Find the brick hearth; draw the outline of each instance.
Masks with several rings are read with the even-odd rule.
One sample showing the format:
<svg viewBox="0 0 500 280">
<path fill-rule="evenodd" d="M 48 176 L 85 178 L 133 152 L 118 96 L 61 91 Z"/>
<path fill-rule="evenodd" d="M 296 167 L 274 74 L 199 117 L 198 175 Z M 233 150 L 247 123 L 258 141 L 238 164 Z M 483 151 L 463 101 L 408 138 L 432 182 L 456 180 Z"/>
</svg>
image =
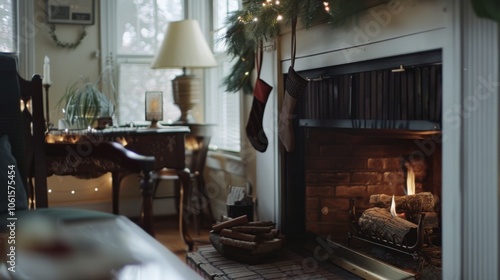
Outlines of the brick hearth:
<svg viewBox="0 0 500 280">
<path fill-rule="evenodd" d="M 307 256 L 290 249 L 282 249 L 278 255 L 262 264 L 245 264 L 223 257 L 211 246 L 200 247 L 198 251 L 187 254 L 187 263 L 201 275 L 206 279 L 226 279 L 249 280 L 272 279 L 330 279 L 334 280 L 349 279 L 356 280 L 362 279 L 334 265 L 327 261 L 316 261 L 311 253 Z"/>
</svg>

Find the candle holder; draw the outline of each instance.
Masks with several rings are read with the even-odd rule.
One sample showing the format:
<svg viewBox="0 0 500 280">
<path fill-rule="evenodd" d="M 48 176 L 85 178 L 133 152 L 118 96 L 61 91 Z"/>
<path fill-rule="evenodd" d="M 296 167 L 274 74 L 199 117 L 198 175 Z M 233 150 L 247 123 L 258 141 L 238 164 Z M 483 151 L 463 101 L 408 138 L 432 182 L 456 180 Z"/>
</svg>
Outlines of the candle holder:
<svg viewBox="0 0 500 280">
<path fill-rule="evenodd" d="M 45 118 L 46 126 L 46 130 L 48 131 L 53 127 L 53 123 L 50 122 L 49 111 L 49 89 L 51 85 L 52 84 L 43 84 L 43 86 L 45 90 L 45 114 L 46 114 Z"/>
<path fill-rule="evenodd" d="M 148 128 L 159 128 L 157 121 L 163 120 L 163 102 L 162 91 L 146 91 L 145 98 L 145 119 L 152 122 Z"/>
</svg>

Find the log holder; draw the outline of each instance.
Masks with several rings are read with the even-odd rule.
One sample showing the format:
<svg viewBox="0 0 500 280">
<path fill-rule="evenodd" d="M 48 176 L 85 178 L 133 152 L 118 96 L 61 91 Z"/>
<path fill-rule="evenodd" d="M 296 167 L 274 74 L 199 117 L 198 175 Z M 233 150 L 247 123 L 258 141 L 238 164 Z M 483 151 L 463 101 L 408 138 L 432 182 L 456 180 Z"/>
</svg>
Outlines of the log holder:
<svg viewBox="0 0 500 280">
<path fill-rule="evenodd" d="M 383 236 L 379 236 L 374 232 L 368 232 L 363 230 L 359 227 L 356 215 L 356 200 L 352 199 L 351 198 L 349 208 L 349 216 L 351 223 L 351 230 L 348 234 L 348 247 L 351 247 L 351 241 L 353 238 L 386 248 L 402 253 L 412 256 L 416 260 L 420 259 L 420 251 L 422 247 L 424 238 L 423 221 L 425 214 L 421 213 L 418 218 L 417 231 L 417 236 L 416 241 L 412 244 L 408 244 L 408 241 L 405 237 L 401 242 L 397 242 L 394 240 L 387 239 Z"/>
</svg>

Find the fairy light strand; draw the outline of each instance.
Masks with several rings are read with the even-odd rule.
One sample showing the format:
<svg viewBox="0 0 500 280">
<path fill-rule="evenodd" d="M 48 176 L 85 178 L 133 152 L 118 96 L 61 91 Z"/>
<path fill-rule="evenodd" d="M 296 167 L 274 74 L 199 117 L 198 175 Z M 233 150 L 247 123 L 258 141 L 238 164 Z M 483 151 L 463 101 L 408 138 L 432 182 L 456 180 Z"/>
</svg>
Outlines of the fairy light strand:
<svg viewBox="0 0 500 280">
<path fill-rule="evenodd" d="M 88 186 L 77 188 L 73 188 L 69 190 L 57 190 L 52 188 L 47 190 L 47 193 L 51 195 L 52 196 L 59 194 L 68 194 L 72 196 L 76 195 L 80 195 L 101 192 L 106 190 L 106 186 L 111 187 L 110 183 L 111 177 L 110 178 L 106 178 L 102 181 L 97 184 L 97 186 L 91 187 L 93 186 Z"/>
</svg>

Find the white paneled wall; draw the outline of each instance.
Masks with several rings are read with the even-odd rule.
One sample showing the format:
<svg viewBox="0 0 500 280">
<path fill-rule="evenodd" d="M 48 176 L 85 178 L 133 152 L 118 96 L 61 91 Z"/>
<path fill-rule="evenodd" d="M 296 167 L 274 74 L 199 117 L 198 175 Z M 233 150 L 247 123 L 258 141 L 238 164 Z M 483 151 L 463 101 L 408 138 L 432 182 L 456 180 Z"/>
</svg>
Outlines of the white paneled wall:
<svg viewBox="0 0 500 280">
<path fill-rule="evenodd" d="M 498 24 L 491 20 L 479 18 L 475 15 L 469 1 L 462 1 L 462 47 L 461 51 L 463 59 L 462 72 L 462 83 L 463 105 L 461 115 L 463 122 L 462 130 L 463 138 L 462 149 L 463 153 L 462 178 L 463 232 L 462 279 L 500 279 L 498 266 L 499 262 L 499 153 L 499 110 L 500 103 L 499 55 L 500 49 Z"/>
</svg>

